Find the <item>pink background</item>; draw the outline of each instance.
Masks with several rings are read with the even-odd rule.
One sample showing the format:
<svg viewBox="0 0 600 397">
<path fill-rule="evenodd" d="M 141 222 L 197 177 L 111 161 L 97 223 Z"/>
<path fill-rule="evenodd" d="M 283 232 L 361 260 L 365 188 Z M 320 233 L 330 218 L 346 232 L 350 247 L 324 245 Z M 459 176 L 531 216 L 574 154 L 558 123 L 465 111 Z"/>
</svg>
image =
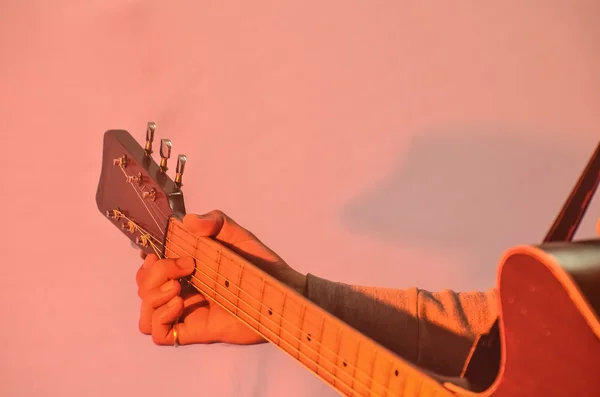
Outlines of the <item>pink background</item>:
<svg viewBox="0 0 600 397">
<path fill-rule="evenodd" d="M 137 330 L 139 304 L 134 279 L 140 260 L 127 242 L 96 209 L 94 198 L 100 168 L 102 133 L 109 128 L 126 128 L 142 141 L 146 120 L 158 123 L 158 138 L 172 138 L 175 152 L 188 154 L 185 190 L 189 212 L 223 209 L 258 235 L 299 270 L 350 283 L 403 287 L 471 289 L 493 287 L 496 263 L 503 250 L 517 243 L 536 242 L 543 236 L 597 142 L 600 125 L 600 7 L 596 1 L 409 2 L 337 1 L 266 2 L 132 1 L 41 1 L 5 0 L 0 3 L 0 121 L 3 225 L 3 252 L 0 270 L 0 396 L 334 396 L 334 392 L 272 346 L 244 347 L 225 346 L 157 347 Z M 579 236 L 591 236 L 600 207 L 595 202 Z"/>
</svg>

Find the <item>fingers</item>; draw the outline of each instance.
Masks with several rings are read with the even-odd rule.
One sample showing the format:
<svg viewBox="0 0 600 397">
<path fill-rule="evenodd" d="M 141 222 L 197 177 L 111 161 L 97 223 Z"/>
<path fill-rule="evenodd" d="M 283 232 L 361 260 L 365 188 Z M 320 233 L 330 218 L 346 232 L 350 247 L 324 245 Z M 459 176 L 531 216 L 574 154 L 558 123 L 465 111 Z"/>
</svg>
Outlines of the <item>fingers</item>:
<svg viewBox="0 0 600 397">
<path fill-rule="evenodd" d="M 167 302 L 167 304 L 154 311 L 152 318 L 152 338 L 153 342 L 159 345 L 170 345 L 174 344 L 173 325 L 183 313 L 184 306 L 182 298 L 178 296 L 175 296 Z M 183 345 L 187 343 L 185 325 L 182 323 L 178 323 L 178 342 Z"/>
<path fill-rule="evenodd" d="M 210 237 L 214 237 L 218 240 L 232 245 L 238 242 L 256 238 L 253 234 L 239 225 L 220 210 L 215 210 L 203 215 L 197 215 L 189 214 L 184 217 L 183 222 L 186 228 L 191 232 L 199 236 Z"/>
<path fill-rule="evenodd" d="M 191 275 L 195 269 L 195 263 L 193 258 L 189 257 L 183 257 L 185 258 L 169 259 L 163 259 L 154 261 L 148 269 L 142 267 L 144 274 L 139 285 L 138 291 L 138 295 L 144 300 L 150 291 L 161 286 L 168 281 L 172 279 L 179 279 Z"/>
<path fill-rule="evenodd" d="M 164 259 L 158 260 L 157 256 L 148 255 L 142 266 L 138 271 L 136 278 L 138 285 L 138 294 L 142 300 L 140 312 L 139 325 L 140 332 L 147 334 L 153 334 L 152 324 L 154 315 L 156 310 L 180 294 L 181 288 L 178 279 L 188 276 L 194 272 L 195 268 L 195 261 L 190 257 L 174 259 Z"/>
<path fill-rule="evenodd" d="M 159 260 L 159 257 L 155 254 L 151 254 L 146 256 L 145 257 L 142 266 L 145 269 L 149 269 L 155 262 Z"/>
<path fill-rule="evenodd" d="M 157 309 L 166 304 L 172 299 L 180 294 L 181 290 L 180 283 L 176 280 L 169 280 L 158 288 L 150 290 L 142 301 L 139 322 L 139 330 L 144 334 L 148 335 L 152 334 L 152 328 L 153 316 L 156 310 Z"/>
<path fill-rule="evenodd" d="M 136 282 L 138 286 L 138 288 L 141 284 L 146 275 L 147 275 L 148 271 L 157 260 L 158 262 L 158 256 L 154 254 L 151 254 L 146 256 L 144 261 L 142 265 L 138 270 L 136 274 Z"/>
<path fill-rule="evenodd" d="M 287 266 L 281 257 L 263 243 L 249 231 L 242 227 L 221 211 L 214 210 L 206 214 L 202 215 L 187 214 L 183 219 L 184 227 L 190 232 L 201 237 L 213 237 L 227 247 L 237 254 L 247 259 L 267 272 L 272 272 Z"/>
</svg>

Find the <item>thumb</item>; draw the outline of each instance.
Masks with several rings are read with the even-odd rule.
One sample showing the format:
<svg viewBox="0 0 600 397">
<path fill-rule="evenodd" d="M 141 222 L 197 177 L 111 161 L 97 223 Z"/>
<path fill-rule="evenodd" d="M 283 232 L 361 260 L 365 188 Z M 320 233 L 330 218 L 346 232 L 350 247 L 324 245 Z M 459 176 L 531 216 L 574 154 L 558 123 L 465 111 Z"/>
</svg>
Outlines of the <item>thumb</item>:
<svg viewBox="0 0 600 397">
<path fill-rule="evenodd" d="M 250 232 L 239 225 L 220 210 L 214 210 L 202 215 L 186 214 L 183 220 L 184 226 L 192 233 L 201 237 L 213 237 L 219 241 L 233 245 L 239 242 L 251 239 L 257 239 Z"/>
<path fill-rule="evenodd" d="M 255 236 L 249 231 L 245 229 L 220 210 L 215 210 L 203 215 L 186 215 L 183 220 L 184 225 L 189 232 L 201 237 L 212 237 L 239 255 L 250 261 L 254 264 L 269 272 L 275 267 L 279 269 L 284 262 L 278 255 L 265 245 Z"/>
</svg>

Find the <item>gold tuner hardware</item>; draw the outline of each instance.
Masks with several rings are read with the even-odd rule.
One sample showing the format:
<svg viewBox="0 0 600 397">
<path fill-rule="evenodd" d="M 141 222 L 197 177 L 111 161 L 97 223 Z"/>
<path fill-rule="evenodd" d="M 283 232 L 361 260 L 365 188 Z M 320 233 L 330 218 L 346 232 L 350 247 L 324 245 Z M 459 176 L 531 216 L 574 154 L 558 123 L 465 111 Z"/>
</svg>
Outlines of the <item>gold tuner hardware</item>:
<svg viewBox="0 0 600 397">
<path fill-rule="evenodd" d="M 142 192 L 142 197 L 146 199 L 148 199 L 152 201 L 155 201 L 156 199 L 157 192 L 155 188 L 153 188 L 148 191 L 146 191 Z"/>
<path fill-rule="evenodd" d="M 142 175 L 140 171 L 137 175 L 128 175 L 127 177 L 127 181 L 132 184 L 135 183 L 140 186 L 142 185 Z"/>
<path fill-rule="evenodd" d="M 182 184 L 182 178 L 184 171 L 185 165 L 187 160 L 186 155 L 179 155 L 178 157 L 176 169 L 175 183 L 177 187 L 177 188 L 181 188 Z"/>
<path fill-rule="evenodd" d="M 122 224 L 122 229 L 131 232 L 129 233 L 134 233 L 136 229 L 135 226 L 135 224 L 131 221 L 127 221 Z"/>
<path fill-rule="evenodd" d="M 145 155 L 149 156 L 153 153 L 152 148 L 152 144 L 154 139 L 154 135 L 156 128 L 156 124 L 153 122 L 148 122 L 147 125 L 146 134 Z"/>
<path fill-rule="evenodd" d="M 127 156 L 125 155 L 121 156 L 121 157 L 113 159 L 113 165 L 120 166 L 118 167 L 126 168 L 127 166 Z"/>
<path fill-rule="evenodd" d="M 168 170 L 167 163 L 168 159 L 170 158 L 172 145 L 170 140 L 168 139 L 162 139 L 161 141 L 160 154 L 161 158 L 160 167 L 160 171 L 164 173 Z"/>
<path fill-rule="evenodd" d="M 115 209 L 111 210 L 107 210 L 106 212 L 106 216 L 113 219 L 117 219 L 121 218 L 121 214 L 119 210 L 118 209 Z"/>
<path fill-rule="evenodd" d="M 149 242 L 147 236 L 145 235 L 141 235 L 136 238 L 136 244 L 138 244 L 140 246 L 147 247 L 149 246 Z"/>
</svg>

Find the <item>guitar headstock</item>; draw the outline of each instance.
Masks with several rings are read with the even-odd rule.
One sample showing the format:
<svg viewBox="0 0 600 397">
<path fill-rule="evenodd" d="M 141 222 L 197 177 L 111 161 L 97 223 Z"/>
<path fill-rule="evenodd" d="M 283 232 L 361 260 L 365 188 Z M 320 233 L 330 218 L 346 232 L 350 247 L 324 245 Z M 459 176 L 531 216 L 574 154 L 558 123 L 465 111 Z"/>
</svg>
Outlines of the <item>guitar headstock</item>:
<svg viewBox="0 0 600 397">
<path fill-rule="evenodd" d="M 167 174 L 169 160 L 171 156 L 171 142 L 167 139 L 160 140 L 160 164 L 152 159 L 154 134 L 157 126 L 150 121 L 147 125 L 145 147 L 142 147 L 126 130 L 109 130 L 104 133 L 102 168 L 96 196 L 97 206 L 101 213 L 146 254 L 154 253 L 160 256 L 162 254 L 169 218 L 174 215 L 181 217 L 186 213 L 181 189 L 183 172 L 186 162 L 186 155 L 178 155 L 175 180 L 171 179 Z"/>
</svg>

